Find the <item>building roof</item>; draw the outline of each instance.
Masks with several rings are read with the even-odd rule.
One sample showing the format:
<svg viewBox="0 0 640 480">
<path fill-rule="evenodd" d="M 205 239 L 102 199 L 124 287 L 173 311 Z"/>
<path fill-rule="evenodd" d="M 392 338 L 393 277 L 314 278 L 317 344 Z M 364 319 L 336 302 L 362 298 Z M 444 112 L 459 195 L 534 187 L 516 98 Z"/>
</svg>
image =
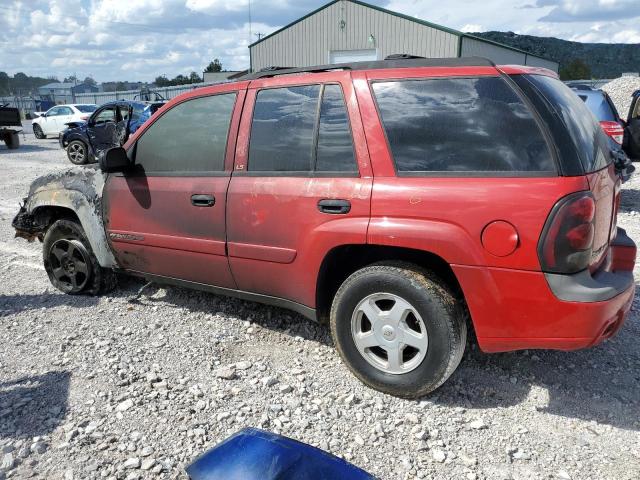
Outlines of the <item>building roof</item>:
<svg viewBox="0 0 640 480">
<path fill-rule="evenodd" d="M 455 35 L 459 36 L 460 38 L 465 37 L 486 43 L 495 45 L 506 49 L 546 60 L 556 63 L 556 61 L 514 47 L 490 40 L 479 37 L 437 24 L 414 17 L 380 7 L 358 0 L 344 0 L 355 4 L 373 9 L 381 12 L 387 14 L 401 18 L 429 27 Z M 325 9 L 334 4 L 343 0 L 333 0 L 328 3 L 300 18 L 279 29 L 249 45 L 249 48 L 253 47 L 258 44 Z"/>
<path fill-rule="evenodd" d="M 53 89 L 70 89 L 76 85 L 72 83 L 53 82 L 42 86 L 38 88 Z"/>
</svg>

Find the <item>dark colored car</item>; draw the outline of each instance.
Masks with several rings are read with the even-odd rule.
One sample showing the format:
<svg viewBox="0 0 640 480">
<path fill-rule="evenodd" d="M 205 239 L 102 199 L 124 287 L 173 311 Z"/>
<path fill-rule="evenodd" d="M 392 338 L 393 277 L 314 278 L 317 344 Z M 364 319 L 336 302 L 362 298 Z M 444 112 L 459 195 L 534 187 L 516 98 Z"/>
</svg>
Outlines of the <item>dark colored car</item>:
<svg viewBox="0 0 640 480">
<path fill-rule="evenodd" d="M 634 161 L 640 161 L 640 89 L 639 91 L 634 92 L 632 101 L 625 126 L 623 147 L 628 156 Z"/>
<path fill-rule="evenodd" d="M 571 87 L 574 91 L 585 103 L 599 121 L 602 128 L 615 144 L 616 147 L 621 148 L 632 160 L 636 161 L 640 160 L 640 102 L 637 101 L 640 97 L 640 91 L 633 93 L 633 100 L 626 121 L 621 118 L 618 111 L 609 95 L 604 90 L 594 89 L 587 85 L 576 85 Z"/>
<path fill-rule="evenodd" d="M 9 107 L 5 105 L 0 105 L 0 141 L 4 141 L 8 149 L 18 149 L 20 144 L 19 134 L 22 130 L 22 124 L 19 110 L 16 108 Z"/>
<path fill-rule="evenodd" d="M 143 125 L 165 102 L 116 101 L 104 104 L 97 108 L 86 122 L 75 122 L 67 124 L 69 128 L 60 133 L 59 140 L 61 147 L 67 150 L 67 156 L 71 162 L 78 165 L 97 161 L 104 152 L 110 148 L 123 145 L 131 134 Z"/>
<path fill-rule="evenodd" d="M 480 348 L 486 352 L 541 348 L 571 350 L 593 346 L 618 333 L 633 302 L 636 245 L 616 223 L 622 182 L 607 137 L 586 105 L 551 71 L 528 67 L 500 66 L 481 58 L 391 60 L 261 72 L 233 82 L 197 89 L 172 100 L 132 135 L 123 147 L 109 150 L 97 167 L 53 173 L 35 180 L 13 223 L 17 236 L 43 239 L 44 267 L 54 287 L 71 294 L 97 294 L 114 287 L 115 270 L 161 282 L 288 307 L 316 321 L 329 323 L 335 346 L 351 372 L 372 388 L 403 397 L 419 397 L 439 388 L 456 369 L 465 350 L 468 329 L 473 329 Z"/>
</svg>

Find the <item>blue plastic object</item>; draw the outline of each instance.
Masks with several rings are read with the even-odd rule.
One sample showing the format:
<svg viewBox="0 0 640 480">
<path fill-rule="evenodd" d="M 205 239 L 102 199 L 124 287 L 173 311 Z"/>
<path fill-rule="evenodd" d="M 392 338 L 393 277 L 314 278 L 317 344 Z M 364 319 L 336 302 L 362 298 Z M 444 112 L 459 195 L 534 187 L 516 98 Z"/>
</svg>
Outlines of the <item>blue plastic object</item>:
<svg viewBox="0 0 640 480">
<path fill-rule="evenodd" d="M 337 480 L 341 479 L 358 480 L 376 480 L 370 474 L 341 459 L 314 447 L 279 435 L 253 428 L 246 428 L 230 437 L 212 449 L 203 454 L 187 467 L 186 472 L 191 480 Z"/>
</svg>

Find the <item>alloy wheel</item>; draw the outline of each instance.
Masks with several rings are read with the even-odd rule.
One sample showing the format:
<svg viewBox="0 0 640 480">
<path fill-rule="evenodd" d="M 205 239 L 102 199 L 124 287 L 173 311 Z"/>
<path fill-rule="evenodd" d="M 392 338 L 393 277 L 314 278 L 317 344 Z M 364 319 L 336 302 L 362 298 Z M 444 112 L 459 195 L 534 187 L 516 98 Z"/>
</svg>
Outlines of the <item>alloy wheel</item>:
<svg viewBox="0 0 640 480">
<path fill-rule="evenodd" d="M 51 247 L 48 257 L 52 273 L 60 289 L 68 293 L 77 293 L 83 290 L 89 281 L 90 273 L 90 257 L 84 245 L 78 240 L 59 239 Z"/>
<path fill-rule="evenodd" d="M 75 164 L 81 164 L 85 162 L 85 149 L 84 145 L 79 142 L 72 142 L 68 147 L 67 152 L 70 160 Z"/>
<path fill-rule="evenodd" d="M 366 361 L 381 371 L 391 374 L 402 374 L 410 372 L 419 366 L 425 358 L 428 347 L 428 335 L 424 321 L 414 306 L 398 295 L 387 293 L 377 293 L 364 298 L 356 307 L 351 318 L 351 330 L 353 339 L 357 349 Z"/>
</svg>

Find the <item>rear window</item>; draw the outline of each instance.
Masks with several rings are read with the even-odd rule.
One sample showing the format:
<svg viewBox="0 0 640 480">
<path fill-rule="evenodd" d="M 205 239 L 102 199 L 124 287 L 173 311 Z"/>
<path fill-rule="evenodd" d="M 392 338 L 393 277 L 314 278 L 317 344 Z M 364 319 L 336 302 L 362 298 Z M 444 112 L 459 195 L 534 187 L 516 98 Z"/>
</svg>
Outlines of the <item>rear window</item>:
<svg viewBox="0 0 640 480">
<path fill-rule="evenodd" d="M 589 109 L 596 117 L 600 121 L 610 121 L 612 122 L 617 121 L 617 117 L 614 111 L 604 95 L 599 92 L 591 94 L 578 94 L 579 98 L 584 101 Z"/>
<path fill-rule="evenodd" d="M 608 140 L 595 116 L 583 101 L 567 86 L 557 79 L 540 75 L 523 75 L 522 78 L 532 84 L 545 99 L 557 116 L 561 118 L 568 134 L 576 148 L 583 168 L 586 173 L 597 171 L 607 166 L 611 162 Z"/>
<path fill-rule="evenodd" d="M 524 102 L 504 80 L 498 77 L 478 77 L 373 82 L 372 86 L 390 147 L 398 172 L 445 172 L 478 173 L 485 175 L 517 172 L 556 173 L 554 162 L 545 138 L 531 112 Z"/>
<path fill-rule="evenodd" d="M 76 109 L 83 113 L 90 113 L 94 112 L 97 108 L 97 106 L 95 105 L 75 105 Z"/>
</svg>

